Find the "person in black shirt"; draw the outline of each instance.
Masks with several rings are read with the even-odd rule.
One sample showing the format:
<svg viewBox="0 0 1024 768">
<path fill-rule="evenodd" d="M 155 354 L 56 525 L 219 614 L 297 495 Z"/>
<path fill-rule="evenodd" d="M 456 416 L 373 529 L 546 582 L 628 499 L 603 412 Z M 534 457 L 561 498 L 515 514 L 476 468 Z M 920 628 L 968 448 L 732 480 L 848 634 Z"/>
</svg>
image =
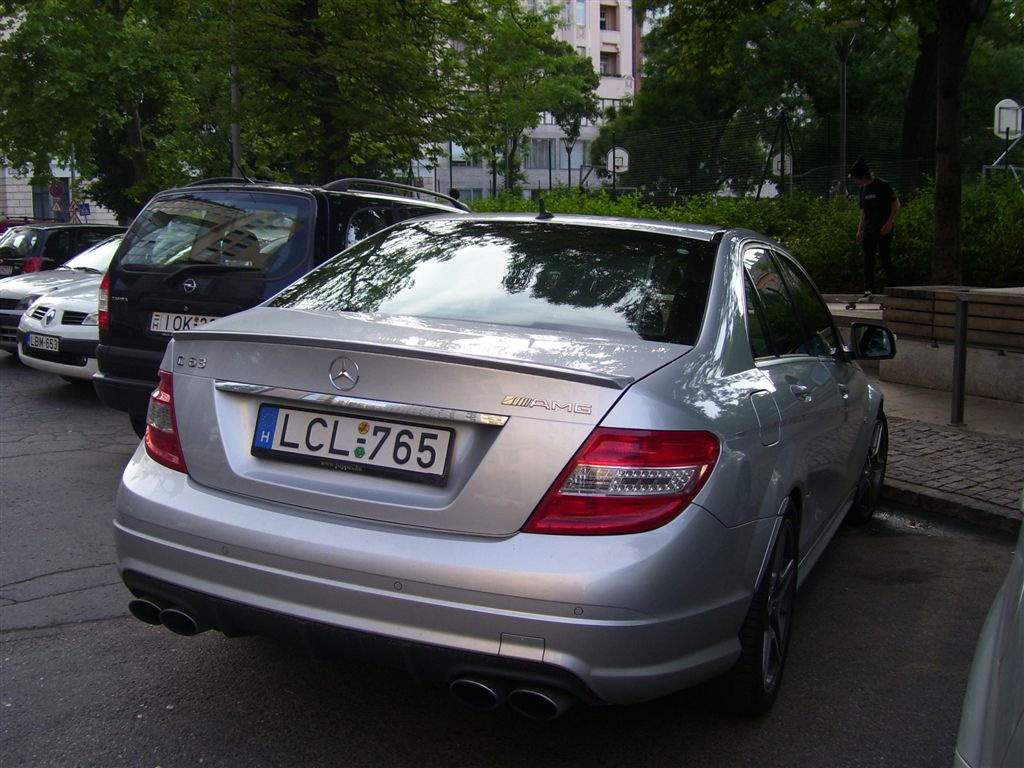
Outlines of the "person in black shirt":
<svg viewBox="0 0 1024 768">
<path fill-rule="evenodd" d="M 891 186 L 885 181 L 874 176 L 863 158 L 858 158 L 850 170 L 850 179 L 860 187 L 859 199 L 860 217 L 856 238 L 863 246 L 864 258 L 864 297 L 871 296 L 874 292 L 875 254 L 877 254 L 889 285 L 894 284 L 891 257 L 891 251 L 894 222 L 902 206 Z"/>
</svg>

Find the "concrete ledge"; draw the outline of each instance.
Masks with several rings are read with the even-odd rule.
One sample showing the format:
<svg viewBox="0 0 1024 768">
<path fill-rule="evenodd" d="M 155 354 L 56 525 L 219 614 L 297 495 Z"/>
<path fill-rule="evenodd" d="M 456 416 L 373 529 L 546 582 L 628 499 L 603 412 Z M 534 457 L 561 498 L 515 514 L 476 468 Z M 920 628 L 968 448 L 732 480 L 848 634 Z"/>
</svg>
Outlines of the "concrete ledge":
<svg viewBox="0 0 1024 768">
<path fill-rule="evenodd" d="M 948 392 L 952 389 L 953 344 L 898 336 L 896 356 L 891 360 L 882 361 L 879 366 L 879 380 Z M 1024 404 L 1024 351 L 998 350 L 967 346 L 965 394 Z"/>
</svg>

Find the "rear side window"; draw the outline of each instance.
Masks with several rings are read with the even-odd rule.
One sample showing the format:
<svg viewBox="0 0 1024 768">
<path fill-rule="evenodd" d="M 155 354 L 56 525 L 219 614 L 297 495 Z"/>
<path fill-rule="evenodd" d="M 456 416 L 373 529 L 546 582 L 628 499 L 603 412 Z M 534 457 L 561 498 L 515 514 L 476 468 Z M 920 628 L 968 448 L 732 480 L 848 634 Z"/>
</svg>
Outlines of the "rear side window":
<svg viewBox="0 0 1024 768">
<path fill-rule="evenodd" d="M 668 234 L 582 225 L 500 221 L 431 220 L 411 221 L 361 242 L 287 288 L 272 301 L 273 306 L 336 311 L 367 312 L 503 324 L 693 344 L 700 333 L 717 247 L 709 242 Z"/>
<path fill-rule="evenodd" d="M 804 333 L 784 281 L 767 248 L 758 246 L 749 248 L 744 252 L 744 261 L 749 281 L 754 288 L 755 296 L 748 296 L 748 307 L 752 301 L 760 301 L 765 328 L 758 329 L 763 344 L 766 336 L 770 343 L 770 348 L 773 355 L 808 354 L 802 348 Z M 762 316 L 755 314 L 759 321 Z M 752 339 L 752 343 L 756 343 L 758 339 Z"/>
<path fill-rule="evenodd" d="M 51 232 L 50 236 L 46 239 L 43 249 L 44 250 L 43 257 L 59 262 L 63 262 L 74 253 L 73 245 L 75 234 L 72 230 L 66 229 L 60 229 Z"/>
<path fill-rule="evenodd" d="M 312 201 L 303 197 L 270 193 L 204 190 L 159 198 L 151 202 L 135 221 L 126 236 L 119 263 L 126 269 L 174 269 L 191 265 L 214 265 L 227 271 L 233 269 L 262 273 L 273 279 L 308 268 L 313 210 Z"/>
</svg>

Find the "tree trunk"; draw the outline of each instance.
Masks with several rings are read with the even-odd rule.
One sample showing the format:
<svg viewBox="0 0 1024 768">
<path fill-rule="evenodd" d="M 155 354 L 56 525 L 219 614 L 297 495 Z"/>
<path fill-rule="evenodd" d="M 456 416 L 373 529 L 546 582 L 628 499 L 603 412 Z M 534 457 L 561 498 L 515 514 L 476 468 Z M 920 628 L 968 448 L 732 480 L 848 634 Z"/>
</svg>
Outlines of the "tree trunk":
<svg viewBox="0 0 1024 768">
<path fill-rule="evenodd" d="M 932 260 L 932 281 L 937 284 L 959 285 L 962 281 L 961 226 L 962 181 L 961 176 L 961 130 L 962 124 L 961 89 L 972 42 L 969 38 L 972 26 L 981 23 L 992 0 L 940 0 L 938 7 L 937 48 L 934 237 Z"/>
<path fill-rule="evenodd" d="M 934 167 L 934 149 L 936 142 L 937 34 L 922 27 L 918 28 L 918 55 L 904 110 L 902 130 L 902 156 L 907 172 L 904 177 L 910 181 L 908 187 L 899 191 L 907 194 L 925 183 L 925 177 L 931 173 Z"/>
</svg>

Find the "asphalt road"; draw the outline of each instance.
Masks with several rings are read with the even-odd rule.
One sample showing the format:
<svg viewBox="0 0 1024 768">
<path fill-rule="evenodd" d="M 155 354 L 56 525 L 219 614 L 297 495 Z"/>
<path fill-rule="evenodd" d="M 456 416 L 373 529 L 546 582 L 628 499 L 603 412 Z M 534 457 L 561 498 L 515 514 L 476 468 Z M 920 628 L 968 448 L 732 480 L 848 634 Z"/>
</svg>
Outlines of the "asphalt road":
<svg viewBox="0 0 1024 768">
<path fill-rule="evenodd" d="M 865 529 L 843 529 L 798 596 L 796 629 L 782 691 L 774 709 L 761 719 L 733 719 L 710 710 L 696 695 L 682 695 L 632 708 L 575 709 L 553 724 L 528 721 L 507 710 L 482 714 L 465 709 L 442 689 L 418 685 L 401 672 L 332 660 L 313 660 L 292 649 L 260 638 L 228 639 L 213 632 L 189 639 L 137 622 L 126 611 L 127 595 L 116 574 L 110 522 L 118 478 L 137 442 L 124 415 L 101 407 L 90 390 L 23 367 L 5 353 L 0 357 L 0 767 L 308 766 L 677 766 L 689 768 L 860 766 L 911 768 L 951 765 L 962 695 L 977 633 L 1011 559 L 1014 540 L 965 529 L 952 530 L 914 512 L 887 512 Z"/>
</svg>

